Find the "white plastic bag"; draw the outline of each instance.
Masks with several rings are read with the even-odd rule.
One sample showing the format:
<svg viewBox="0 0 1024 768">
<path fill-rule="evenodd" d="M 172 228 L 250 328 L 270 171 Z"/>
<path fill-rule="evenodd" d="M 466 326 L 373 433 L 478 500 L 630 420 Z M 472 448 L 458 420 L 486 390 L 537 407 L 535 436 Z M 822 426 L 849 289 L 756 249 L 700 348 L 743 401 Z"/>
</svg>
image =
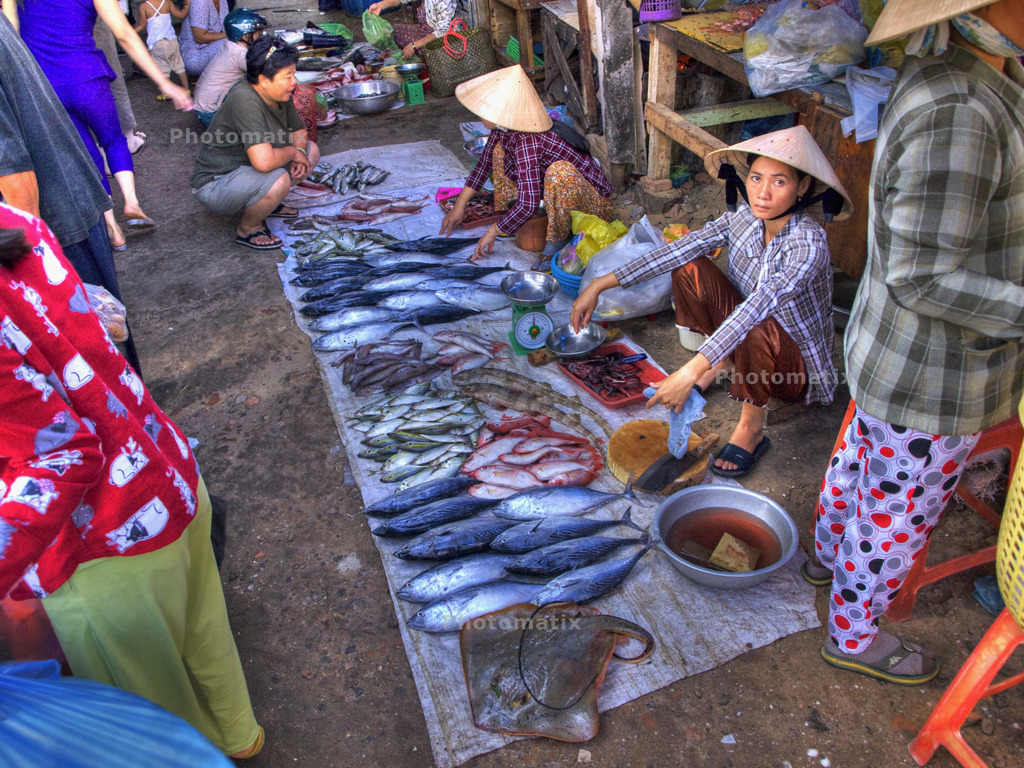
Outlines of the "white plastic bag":
<svg viewBox="0 0 1024 768">
<path fill-rule="evenodd" d="M 746 74 L 754 95 L 760 97 L 799 87 L 818 85 L 842 74 L 849 66 L 866 59 L 866 51 L 863 44 L 867 37 L 867 30 L 838 7 L 831 5 L 818 9 L 804 7 L 802 0 L 785 0 L 771 5 L 761 18 L 748 30 L 744 38 L 744 53 Z"/>
<path fill-rule="evenodd" d="M 601 295 L 593 315 L 594 320 L 622 320 L 653 314 L 669 307 L 672 293 L 671 273 L 666 273 L 628 288 L 616 288 L 604 291 Z M 645 217 L 632 226 L 627 234 L 599 251 L 591 257 L 583 274 L 580 292 L 594 279 L 608 273 L 664 244 L 665 240 L 661 232 Z"/>
<path fill-rule="evenodd" d="M 99 318 L 111 340 L 115 342 L 126 342 L 129 334 L 126 322 L 126 307 L 118 300 L 104 287 L 85 283 L 84 287 L 91 307 Z"/>
<path fill-rule="evenodd" d="M 869 70 L 862 70 L 858 68 L 849 68 L 846 73 L 846 84 L 853 108 L 853 114 L 843 119 L 840 124 L 844 137 L 856 131 L 855 141 L 860 143 L 877 137 L 879 107 L 887 101 L 897 72 L 890 67 L 880 66 Z"/>
</svg>

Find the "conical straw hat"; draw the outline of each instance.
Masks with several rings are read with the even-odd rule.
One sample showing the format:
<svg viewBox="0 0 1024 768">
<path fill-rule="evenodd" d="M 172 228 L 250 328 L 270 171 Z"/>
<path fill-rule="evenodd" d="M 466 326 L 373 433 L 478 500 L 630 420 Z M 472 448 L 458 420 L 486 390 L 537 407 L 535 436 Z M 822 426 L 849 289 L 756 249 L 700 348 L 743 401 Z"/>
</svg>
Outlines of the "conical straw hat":
<svg viewBox="0 0 1024 768">
<path fill-rule="evenodd" d="M 761 135 L 729 147 L 713 151 L 706 156 L 704 162 L 709 175 L 717 179 L 720 167 L 725 163 L 732 164 L 741 178 L 745 180 L 749 170 L 747 155 L 752 153 L 774 159 L 807 173 L 818 181 L 837 191 L 844 199 L 841 212 L 835 216 L 836 220 L 846 219 L 852 212 L 853 206 L 848 194 L 828 161 L 805 126 L 799 124 L 795 127 Z M 821 214 L 821 202 L 806 209 L 813 214 Z"/>
<path fill-rule="evenodd" d="M 537 133 L 549 130 L 552 126 L 552 121 L 534 87 L 521 65 L 517 64 L 469 80 L 456 87 L 455 95 L 464 106 L 479 117 L 500 127 L 524 132 Z"/>
<path fill-rule="evenodd" d="M 864 45 L 876 45 L 905 36 L 933 24 L 953 18 L 961 14 L 992 4 L 996 0 L 888 0 Z"/>
</svg>

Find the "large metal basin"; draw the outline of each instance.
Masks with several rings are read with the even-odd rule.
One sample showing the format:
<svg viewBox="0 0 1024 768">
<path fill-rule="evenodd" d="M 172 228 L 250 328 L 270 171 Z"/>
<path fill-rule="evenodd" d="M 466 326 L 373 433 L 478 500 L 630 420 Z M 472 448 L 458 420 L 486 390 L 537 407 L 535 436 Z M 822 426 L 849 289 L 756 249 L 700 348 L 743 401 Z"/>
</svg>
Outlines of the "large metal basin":
<svg viewBox="0 0 1024 768">
<path fill-rule="evenodd" d="M 341 86 L 333 91 L 333 98 L 347 113 L 361 115 L 376 114 L 390 109 L 394 103 L 400 90 L 400 85 L 388 81 L 374 80 Z"/>
<path fill-rule="evenodd" d="M 719 485 L 701 485 L 684 489 L 672 495 L 662 503 L 655 514 L 652 524 L 651 539 L 675 568 L 693 581 L 716 588 L 735 588 L 752 586 L 765 580 L 788 562 L 795 554 L 798 543 L 798 532 L 792 519 L 780 505 L 762 494 L 739 487 Z M 770 566 L 744 573 L 725 572 L 703 567 L 680 556 L 669 547 L 665 541 L 672 526 L 679 520 L 697 511 L 714 508 L 725 508 L 738 510 L 758 518 L 769 526 L 778 538 L 781 546 L 781 557 Z"/>
</svg>

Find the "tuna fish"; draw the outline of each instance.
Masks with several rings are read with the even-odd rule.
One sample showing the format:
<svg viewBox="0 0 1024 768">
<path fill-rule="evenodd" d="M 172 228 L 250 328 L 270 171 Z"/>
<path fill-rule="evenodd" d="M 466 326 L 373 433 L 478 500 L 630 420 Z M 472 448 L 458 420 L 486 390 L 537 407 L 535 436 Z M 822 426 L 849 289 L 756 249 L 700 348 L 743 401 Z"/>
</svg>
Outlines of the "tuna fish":
<svg viewBox="0 0 1024 768">
<path fill-rule="evenodd" d="M 443 498 L 407 512 L 400 514 L 373 530 L 374 535 L 393 537 L 409 536 L 418 534 L 440 525 L 469 517 L 493 506 L 494 502 L 490 500 L 473 498 L 467 495 L 461 495 L 450 498 Z M 412 465 L 416 472 L 421 471 L 421 467 Z"/>
<path fill-rule="evenodd" d="M 457 631 L 467 622 L 480 616 L 524 602 L 532 602 L 540 588 L 536 585 L 501 581 L 495 581 L 463 589 L 448 596 L 430 603 L 420 610 L 408 620 L 408 627 L 430 632 Z"/>
<path fill-rule="evenodd" d="M 573 539 L 546 546 L 521 556 L 505 569 L 511 573 L 534 576 L 558 574 L 590 565 L 620 547 L 636 543 L 647 544 L 647 533 L 641 539 L 592 536 Z"/>
<path fill-rule="evenodd" d="M 436 527 L 418 536 L 395 552 L 396 556 L 403 559 L 447 560 L 486 551 L 494 537 L 516 524 L 511 521 L 488 517 L 479 519 L 462 520 Z"/>
<path fill-rule="evenodd" d="M 611 494 L 580 486 L 548 486 L 526 489 L 503 500 L 492 510 L 495 516 L 521 521 L 538 520 L 549 517 L 570 516 L 582 515 L 619 498 L 633 499 L 631 480 L 622 494 Z"/>
<path fill-rule="evenodd" d="M 551 517 L 536 521 L 521 523 L 505 531 L 492 541 L 490 549 L 500 552 L 521 554 L 556 543 L 581 537 L 591 536 L 610 527 L 622 525 L 641 531 L 641 527 L 634 523 L 631 518 L 632 506 L 619 520 L 596 520 L 572 517 Z"/>
<path fill-rule="evenodd" d="M 638 550 L 635 554 L 602 562 L 565 573 L 552 580 L 531 598 L 530 602 L 540 606 L 549 603 L 565 602 L 586 603 L 612 590 L 622 582 L 640 559 L 650 548 L 649 544 Z"/>
<path fill-rule="evenodd" d="M 433 602 L 466 588 L 499 580 L 507 575 L 504 568 L 514 560 L 514 555 L 486 553 L 461 558 L 440 564 L 423 572 L 406 582 L 396 593 L 399 598 L 412 602 Z"/>
</svg>

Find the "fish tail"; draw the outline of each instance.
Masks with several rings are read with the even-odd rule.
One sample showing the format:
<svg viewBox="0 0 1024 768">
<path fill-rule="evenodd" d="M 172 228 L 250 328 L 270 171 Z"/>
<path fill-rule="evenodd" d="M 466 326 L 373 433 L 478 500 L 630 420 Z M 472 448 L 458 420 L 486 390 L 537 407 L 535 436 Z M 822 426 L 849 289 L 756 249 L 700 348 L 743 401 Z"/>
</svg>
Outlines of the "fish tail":
<svg viewBox="0 0 1024 768">
<path fill-rule="evenodd" d="M 635 496 L 633 492 L 633 480 L 636 473 L 631 473 L 629 477 L 624 491 L 621 497 L 635 501 L 638 501 Z"/>
<path fill-rule="evenodd" d="M 631 513 L 633 508 L 631 505 L 627 510 L 619 522 L 619 524 L 632 528 L 638 531 L 643 531 L 644 529 L 633 521 L 631 517 Z"/>
</svg>

